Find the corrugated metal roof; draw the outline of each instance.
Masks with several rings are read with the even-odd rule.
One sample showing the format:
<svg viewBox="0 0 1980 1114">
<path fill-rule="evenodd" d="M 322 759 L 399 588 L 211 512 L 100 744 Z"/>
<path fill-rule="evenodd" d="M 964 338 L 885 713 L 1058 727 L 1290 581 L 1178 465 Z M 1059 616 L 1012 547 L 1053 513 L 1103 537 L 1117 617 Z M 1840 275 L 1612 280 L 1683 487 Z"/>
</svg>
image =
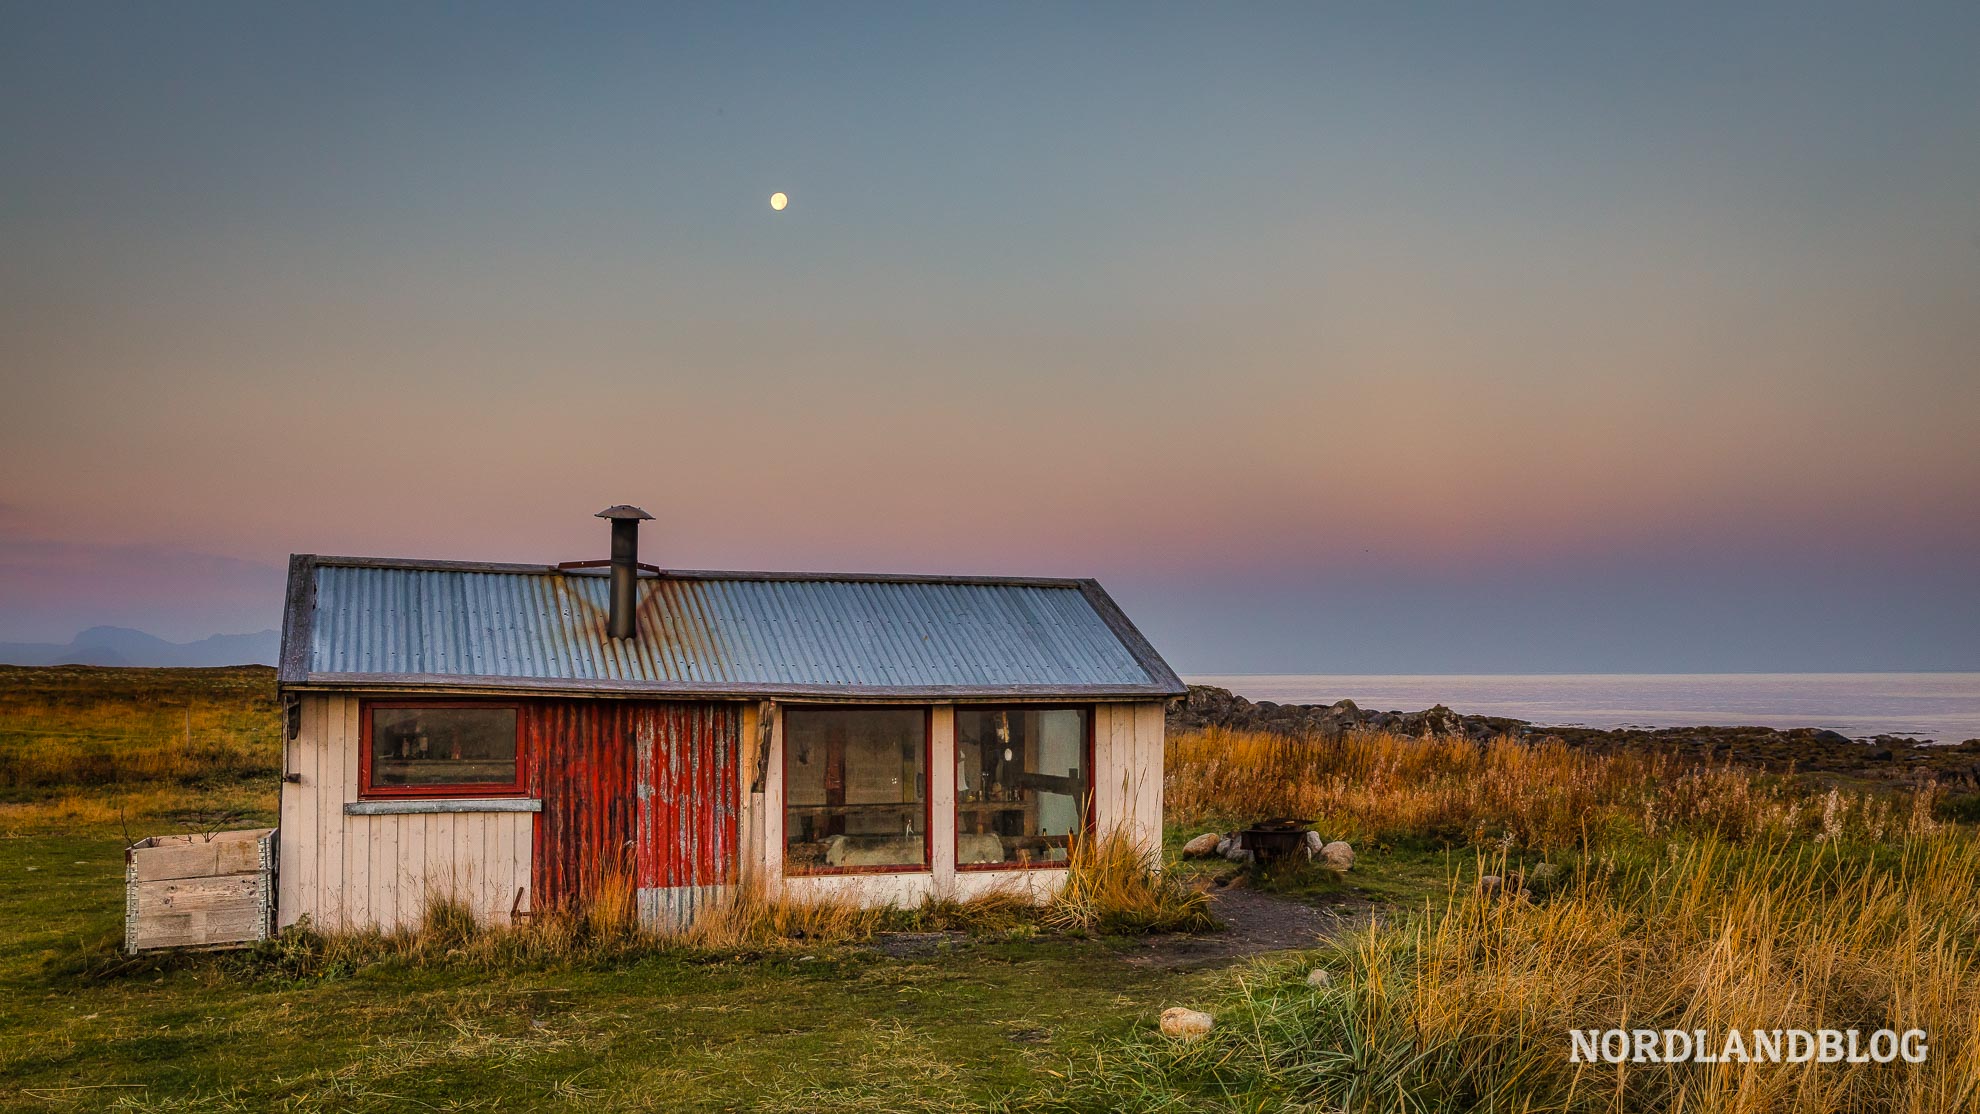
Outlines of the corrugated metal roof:
<svg viewBox="0 0 1980 1114">
<path fill-rule="evenodd" d="M 479 687 L 770 696 L 1177 695 L 1185 689 L 1094 581 L 735 573 L 669 573 L 639 578 L 639 634 L 628 641 L 607 638 L 608 582 L 606 576 L 536 566 L 448 564 L 302 556 L 293 559 L 282 668 L 283 683 L 443 687 L 449 683 Z"/>
</svg>

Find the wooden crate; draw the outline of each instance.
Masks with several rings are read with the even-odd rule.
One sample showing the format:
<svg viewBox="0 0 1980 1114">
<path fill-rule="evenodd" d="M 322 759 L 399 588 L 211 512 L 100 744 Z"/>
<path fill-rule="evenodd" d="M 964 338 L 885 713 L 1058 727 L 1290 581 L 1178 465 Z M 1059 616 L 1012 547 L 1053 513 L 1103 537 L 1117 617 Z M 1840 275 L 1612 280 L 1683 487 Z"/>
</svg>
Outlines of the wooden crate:
<svg viewBox="0 0 1980 1114">
<path fill-rule="evenodd" d="M 225 831 L 213 834 L 148 837 L 127 848 L 126 950 L 131 953 L 168 948 L 209 949 L 242 946 L 270 937 L 274 929 L 276 908 L 277 829 Z"/>
</svg>

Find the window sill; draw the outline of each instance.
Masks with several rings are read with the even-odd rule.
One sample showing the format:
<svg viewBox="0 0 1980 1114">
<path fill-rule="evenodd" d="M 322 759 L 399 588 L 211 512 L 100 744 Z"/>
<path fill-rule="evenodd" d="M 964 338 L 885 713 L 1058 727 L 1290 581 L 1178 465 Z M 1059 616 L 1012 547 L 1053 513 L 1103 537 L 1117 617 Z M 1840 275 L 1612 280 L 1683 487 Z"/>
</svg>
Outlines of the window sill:
<svg viewBox="0 0 1980 1114">
<path fill-rule="evenodd" d="M 531 798 L 447 798 L 443 799 L 372 799 L 344 803 L 343 810 L 346 815 L 396 815 L 474 813 L 536 813 L 542 811 L 542 801 Z"/>
<path fill-rule="evenodd" d="M 815 867 L 795 869 L 786 866 L 782 874 L 785 879 L 812 878 L 838 878 L 868 875 L 933 874 L 929 865 L 892 865 L 887 866 L 835 867 Z"/>
</svg>

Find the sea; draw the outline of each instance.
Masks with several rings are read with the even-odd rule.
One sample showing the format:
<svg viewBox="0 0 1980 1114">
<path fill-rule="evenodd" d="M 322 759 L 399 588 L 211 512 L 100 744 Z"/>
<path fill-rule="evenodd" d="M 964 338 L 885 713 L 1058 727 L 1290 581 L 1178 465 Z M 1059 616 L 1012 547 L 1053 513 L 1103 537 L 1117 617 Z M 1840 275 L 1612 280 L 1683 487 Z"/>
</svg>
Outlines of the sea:
<svg viewBox="0 0 1980 1114">
<path fill-rule="evenodd" d="M 1602 729 L 1719 726 L 1807 727 L 1829 729 L 1860 740 L 1883 734 L 1950 744 L 1980 737 L 1980 672 L 1935 672 L 1931 673 L 1370 675 L 1268 674 L 1188 676 L 1188 683 L 1221 686 L 1249 699 L 1301 704 L 1330 704 L 1345 697 L 1364 709 L 1415 711 L 1440 703 L 1460 713 L 1518 718 L 1540 725 Z"/>
</svg>

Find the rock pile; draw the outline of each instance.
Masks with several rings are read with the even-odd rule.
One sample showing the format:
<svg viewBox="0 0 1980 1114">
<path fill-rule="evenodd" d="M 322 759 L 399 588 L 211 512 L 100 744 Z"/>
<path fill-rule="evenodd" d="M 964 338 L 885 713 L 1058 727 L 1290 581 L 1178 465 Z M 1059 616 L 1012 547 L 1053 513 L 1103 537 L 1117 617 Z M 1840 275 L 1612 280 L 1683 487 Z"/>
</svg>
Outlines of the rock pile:
<svg viewBox="0 0 1980 1114">
<path fill-rule="evenodd" d="M 1233 862 L 1248 863 L 1254 861 L 1253 852 L 1242 848 L 1239 832 L 1203 832 L 1189 840 L 1181 848 L 1183 858 L 1223 858 Z M 1307 831 L 1302 846 L 1307 859 L 1337 871 L 1352 870 L 1354 859 L 1353 847 L 1346 841 L 1326 841 L 1317 832 Z"/>
<path fill-rule="evenodd" d="M 1263 731 L 1298 737 L 1336 737 L 1352 730 L 1384 730 L 1413 737 L 1462 736 L 1482 739 L 1514 731 L 1526 725 L 1521 721 L 1481 716 L 1462 716 L 1441 704 L 1416 713 L 1364 710 L 1346 698 L 1330 705 L 1283 705 L 1268 701 L 1254 702 L 1218 687 L 1190 685 L 1188 696 L 1170 709 L 1168 727 L 1172 732 L 1214 726 L 1229 729 Z"/>
</svg>

